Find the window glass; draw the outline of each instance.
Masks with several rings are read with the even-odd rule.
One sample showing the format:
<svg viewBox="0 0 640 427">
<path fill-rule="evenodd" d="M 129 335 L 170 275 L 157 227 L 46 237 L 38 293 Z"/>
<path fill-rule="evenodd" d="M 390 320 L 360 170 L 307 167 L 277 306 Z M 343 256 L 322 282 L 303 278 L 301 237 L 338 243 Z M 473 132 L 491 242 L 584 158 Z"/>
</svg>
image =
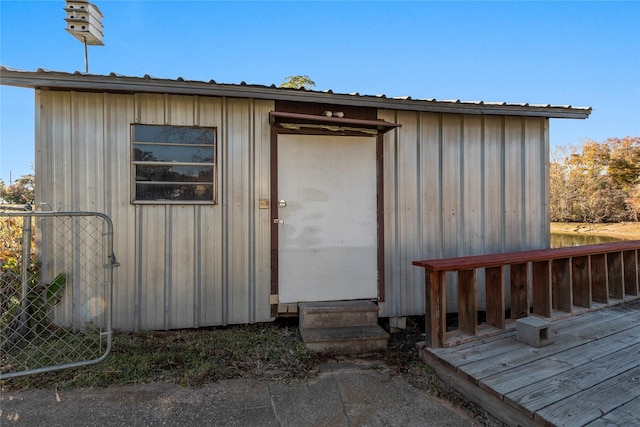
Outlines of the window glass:
<svg viewBox="0 0 640 427">
<path fill-rule="evenodd" d="M 157 161 L 164 162 L 197 162 L 201 163 L 214 161 L 214 151 L 213 147 L 205 147 L 178 145 L 164 145 L 142 144 L 134 144 L 134 161 L 146 161 L 153 162 Z"/>
<path fill-rule="evenodd" d="M 215 203 L 216 173 L 216 128 L 189 127 L 183 126 L 132 125 L 132 157 L 133 191 L 132 202 L 137 203 L 159 203 L 184 202 Z"/>
</svg>

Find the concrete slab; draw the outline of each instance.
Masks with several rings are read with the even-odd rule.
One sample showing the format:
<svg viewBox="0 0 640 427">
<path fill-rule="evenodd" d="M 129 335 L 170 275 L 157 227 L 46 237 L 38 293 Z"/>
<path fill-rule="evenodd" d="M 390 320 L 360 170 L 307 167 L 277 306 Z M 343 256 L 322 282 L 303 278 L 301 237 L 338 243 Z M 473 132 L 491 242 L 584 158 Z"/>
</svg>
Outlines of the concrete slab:
<svg viewBox="0 0 640 427">
<path fill-rule="evenodd" d="M 343 426 L 432 426 L 469 426 L 476 425 L 470 416 L 421 390 L 416 389 L 399 376 L 393 376 L 382 362 L 362 363 L 356 360 L 320 366 L 318 377 L 293 385 L 250 379 L 225 380 L 194 388 L 164 383 L 58 391 L 54 390 L 6 391 L 0 395 L 0 426 L 14 426 L 47 427 L 156 425 L 179 426 L 191 425 L 222 426 L 315 426 L 320 425 Z"/>
</svg>

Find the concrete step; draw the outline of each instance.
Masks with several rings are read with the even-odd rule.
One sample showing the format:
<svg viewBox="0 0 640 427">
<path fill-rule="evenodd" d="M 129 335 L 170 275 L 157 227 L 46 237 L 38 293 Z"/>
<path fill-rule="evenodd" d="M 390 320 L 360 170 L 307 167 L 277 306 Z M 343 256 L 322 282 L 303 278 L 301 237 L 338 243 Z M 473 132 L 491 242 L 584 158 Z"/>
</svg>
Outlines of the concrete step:
<svg viewBox="0 0 640 427">
<path fill-rule="evenodd" d="M 386 350 L 389 335 L 384 329 L 377 325 L 368 325 L 364 326 L 354 326 L 323 328 L 314 328 L 301 330 L 301 335 L 307 349 L 314 352 L 318 352 L 336 354 L 364 354 L 382 351 Z"/>
<path fill-rule="evenodd" d="M 377 325 L 378 319 L 378 306 L 371 301 L 363 300 L 355 300 L 353 301 L 342 301 L 312 302 L 300 303 L 299 308 L 300 330 L 316 328 L 323 328 L 335 326 L 339 326 L 343 327 L 350 326 Z"/>
<path fill-rule="evenodd" d="M 299 304 L 299 330 L 306 347 L 311 351 L 335 354 L 361 354 L 381 351 L 386 349 L 389 335 L 385 330 L 378 325 L 378 306 L 371 301 L 363 300 L 348 301 L 311 302 Z"/>
</svg>

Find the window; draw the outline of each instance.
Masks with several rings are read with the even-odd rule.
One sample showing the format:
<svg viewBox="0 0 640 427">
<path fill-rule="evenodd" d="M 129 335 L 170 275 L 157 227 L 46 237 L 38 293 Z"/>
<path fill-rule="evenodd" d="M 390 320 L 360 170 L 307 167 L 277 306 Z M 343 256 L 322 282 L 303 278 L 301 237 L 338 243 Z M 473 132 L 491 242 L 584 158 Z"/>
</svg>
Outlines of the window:
<svg viewBox="0 0 640 427">
<path fill-rule="evenodd" d="M 150 125 L 131 125 L 132 143 L 132 170 L 133 178 L 132 203 L 183 203 L 187 202 L 208 203 L 216 203 L 216 128 Z"/>
</svg>

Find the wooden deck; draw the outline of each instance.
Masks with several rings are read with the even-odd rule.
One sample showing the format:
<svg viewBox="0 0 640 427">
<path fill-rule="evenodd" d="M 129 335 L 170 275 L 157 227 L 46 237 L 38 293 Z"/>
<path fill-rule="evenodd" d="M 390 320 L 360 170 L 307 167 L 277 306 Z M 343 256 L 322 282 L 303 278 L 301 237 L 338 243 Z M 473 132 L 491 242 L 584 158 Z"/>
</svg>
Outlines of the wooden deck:
<svg viewBox="0 0 640 427">
<path fill-rule="evenodd" d="M 499 335 L 447 348 L 427 348 L 425 344 L 419 344 L 422 359 L 434 367 L 442 378 L 467 398 L 479 404 L 492 414 L 512 426 L 546 425 L 569 426 L 640 426 L 640 299 L 552 321 L 551 326 L 552 344 L 537 349 L 515 340 L 515 329 L 507 330 Z"/>
</svg>

